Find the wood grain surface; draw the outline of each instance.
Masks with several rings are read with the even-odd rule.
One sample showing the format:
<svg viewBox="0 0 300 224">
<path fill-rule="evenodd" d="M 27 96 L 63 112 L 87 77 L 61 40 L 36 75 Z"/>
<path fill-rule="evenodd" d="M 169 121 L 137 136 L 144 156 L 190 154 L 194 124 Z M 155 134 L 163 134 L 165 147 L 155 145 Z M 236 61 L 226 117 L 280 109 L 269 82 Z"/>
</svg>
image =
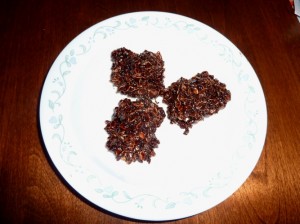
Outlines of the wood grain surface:
<svg viewBox="0 0 300 224">
<path fill-rule="evenodd" d="M 142 222 L 117 216 L 94 206 L 74 192 L 62 179 L 47 157 L 39 130 L 38 113 L 40 92 L 47 73 L 53 62 L 64 47 L 81 32 L 93 25 L 107 18 L 128 12 L 153 10 L 177 13 L 196 19 L 210 26 L 226 36 L 243 52 L 254 68 L 261 82 L 266 98 L 268 114 L 268 129 L 265 145 L 261 156 L 250 177 L 231 197 L 209 210 L 195 216 L 171 222 L 180 224 L 195 223 L 300 223 L 300 90 L 300 24 L 295 16 L 288 0 L 264 1 L 256 0 L 250 1 L 216 0 L 135 0 L 83 0 L 47 0 L 43 1 L 33 0 L 22 1 L 12 0 L 1 0 L 0 5 L 0 181 L 0 223 L 137 223 Z"/>
</svg>

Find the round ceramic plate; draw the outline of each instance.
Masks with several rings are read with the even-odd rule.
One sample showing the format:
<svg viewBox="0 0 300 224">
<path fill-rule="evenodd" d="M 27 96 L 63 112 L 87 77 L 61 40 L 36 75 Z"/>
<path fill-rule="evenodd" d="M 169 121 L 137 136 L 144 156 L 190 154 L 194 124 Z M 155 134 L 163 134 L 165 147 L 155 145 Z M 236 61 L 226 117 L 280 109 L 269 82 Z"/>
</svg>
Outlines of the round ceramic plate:
<svg viewBox="0 0 300 224">
<path fill-rule="evenodd" d="M 40 125 L 46 149 L 53 163 L 62 176 L 80 195 L 101 208 L 120 215 L 140 220 L 169 220 L 183 218 L 200 213 L 216 205 L 226 199 L 239 188 L 251 173 L 260 156 L 266 135 L 267 117 L 265 99 L 261 86 L 255 72 L 243 54 L 226 38 L 211 28 L 200 22 L 180 15 L 160 12 L 137 12 L 114 17 L 101 22 L 84 31 L 66 46 L 54 62 L 48 74 L 43 87 L 40 104 Z M 165 87 L 182 77 L 189 78 L 202 71 L 207 71 L 220 81 L 224 83 L 231 92 L 232 98 L 225 108 L 217 114 L 207 118 L 192 127 L 188 135 L 183 134 L 184 130 L 173 124 L 166 117 L 156 134 L 160 144 L 150 164 L 137 162 L 129 165 L 122 161 L 116 161 L 115 157 L 105 146 L 108 135 L 104 129 L 106 120 L 110 120 L 114 109 L 125 96 L 118 93 L 110 81 L 111 69 L 111 52 L 121 47 L 125 47 L 137 53 L 144 51 L 160 52 L 165 63 Z M 166 108 L 159 97 L 158 105 Z"/>
</svg>

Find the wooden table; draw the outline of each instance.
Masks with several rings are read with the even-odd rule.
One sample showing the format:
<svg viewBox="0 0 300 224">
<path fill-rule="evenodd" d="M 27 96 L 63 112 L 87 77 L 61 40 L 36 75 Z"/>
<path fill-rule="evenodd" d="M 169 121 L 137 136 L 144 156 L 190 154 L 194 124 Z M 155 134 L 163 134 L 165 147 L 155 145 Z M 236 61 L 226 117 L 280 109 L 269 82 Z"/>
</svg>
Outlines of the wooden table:
<svg viewBox="0 0 300 224">
<path fill-rule="evenodd" d="M 77 35 L 92 25 L 110 17 L 128 12 L 152 10 L 177 13 L 196 19 L 210 26 L 223 34 L 235 44 L 248 59 L 255 70 L 261 82 L 266 98 L 268 114 L 268 127 L 265 145 L 258 163 L 247 181 L 230 197 L 220 204 L 198 215 L 173 222 L 182 223 L 300 223 L 300 96 L 300 24 L 294 14 L 288 0 L 274 1 L 250 1 L 176 0 L 172 1 L 162 0 L 137 1 L 93 0 L 78 1 L 74 0 L 19 1 L 15 0 L 5 0 L 0 2 L 0 42 L 1 46 L 0 55 L 0 197 L 1 223 L 129 223 L 138 222 L 112 214 L 96 207 L 73 192 L 58 175 L 47 158 L 39 131 L 38 111 L 39 107 L 39 98 L 43 83 L 50 67 L 62 49 Z"/>
</svg>

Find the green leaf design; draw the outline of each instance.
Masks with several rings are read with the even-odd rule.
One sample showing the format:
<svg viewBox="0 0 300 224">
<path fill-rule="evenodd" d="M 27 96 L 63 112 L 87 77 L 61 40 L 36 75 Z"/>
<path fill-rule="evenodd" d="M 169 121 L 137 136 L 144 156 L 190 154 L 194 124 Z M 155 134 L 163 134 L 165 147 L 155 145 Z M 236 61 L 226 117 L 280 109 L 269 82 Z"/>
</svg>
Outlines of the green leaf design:
<svg viewBox="0 0 300 224">
<path fill-rule="evenodd" d="M 64 71 L 62 74 L 63 77 L 71 73 L 71 71 L 67 70 L 68 71 Z"/>
<path fill-rule="evenodd" d="M 170 209 L 175 208 L 176 204 L 175 202 L 172 202 L 168 203 L 165 207 L 165 209 Z"/>
<path fill-rule="evenodd" d="M 119 194 L 118 191 L 114 191 L 111 196 L 114 197 L 118 195 Z"/>
<path fill-rule="evenodd" d="M 125 197 L 126 198 L 129 200 L 130 200 L 134 199 L 125 191 L 123 191 L 123 194 Z"/>
<path fill-rule="evenodd" d="M 104 191 L 100 188 L 96 188 L 95 191 L 98 193 L 102 193 Z"/>
<path fill-rule="evenodd" d="M 53 134 L 52 139 L 58 139 L 61 144 L 63 140 L 62 138 L 59 134 L 55 133 L 57 134 Z"/>
<path fill-rule="evenodd" d="M 51 100 L 49 100 L 48 103 L 49 108 L 52 110 L 54 110 L 55 105 L 53 101 Z"/>
</svg>

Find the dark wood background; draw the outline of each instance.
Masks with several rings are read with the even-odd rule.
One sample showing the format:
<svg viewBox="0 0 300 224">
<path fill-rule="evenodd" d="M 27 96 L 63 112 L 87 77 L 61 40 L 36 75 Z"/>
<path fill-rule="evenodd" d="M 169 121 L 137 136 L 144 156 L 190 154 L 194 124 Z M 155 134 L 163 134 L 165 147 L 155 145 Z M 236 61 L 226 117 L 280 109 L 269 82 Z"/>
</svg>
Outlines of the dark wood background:
<svg viewBox="0 0 300 224">
<path fill-rule="evenodd" d="M 142 0 L 138 1 L 128 0 L 57 0 L 33 1 L 1 0 L 0 5 L 0 180 L 0 223 L 128 223 L 139 222 L 120 217 L 93 206 L 71 190 L 57 174 L 45 154 L 39 130 L 38 118 L 39 96 L 45 78 L 50 67 L 62 49 L 77 35 L 92 25 L 110 17 L 128 12 L 154 10 L 178 13 L 195 19 L 207 24 L 229 38 L 246 56 L 257 73 L 265 93 L 268 112 L 268 132 L 263 152 L 257 165 L 243 186 L 224 202 L 209 210 L 189 218 L 173 221 L 176 223 L 300 223 L 300 108 L 300 25 L 295 16 L 288 0 L 265 1 L 203 0 Z"/>
</svg>

